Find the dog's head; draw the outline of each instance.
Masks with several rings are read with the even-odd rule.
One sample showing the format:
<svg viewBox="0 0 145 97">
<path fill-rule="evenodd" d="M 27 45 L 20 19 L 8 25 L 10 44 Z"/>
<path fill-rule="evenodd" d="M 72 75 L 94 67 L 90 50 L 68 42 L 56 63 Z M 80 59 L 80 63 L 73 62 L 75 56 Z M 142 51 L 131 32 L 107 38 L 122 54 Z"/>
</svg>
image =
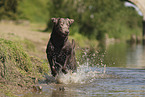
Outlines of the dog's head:
<svg viewBox="0 0 145 97">
<path fill-rule="evenodd" d="M 59 35 L 64 36 L 68 36 L 69 34 L 69 29 L 70 25 L 75 21 L 72 19 L 65 18 L 67 19 L 61 18 L 53 18 L 51 19 L 54 24 L 55 32 L 57 32 Z"/>
</svg>

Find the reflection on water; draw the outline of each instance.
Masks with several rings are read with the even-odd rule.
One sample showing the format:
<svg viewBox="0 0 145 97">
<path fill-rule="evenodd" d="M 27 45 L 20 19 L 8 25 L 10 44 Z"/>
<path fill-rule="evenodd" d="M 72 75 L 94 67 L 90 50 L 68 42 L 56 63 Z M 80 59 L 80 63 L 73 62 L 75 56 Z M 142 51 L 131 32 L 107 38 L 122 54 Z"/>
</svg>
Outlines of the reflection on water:
<svg viewBox="0 0 145 97">
<path fill-rule="evenodd" d="M 120 44 L 116 44 L 108 46 L 107 49 L 103 49 L 99 50 L 88 49 L 82 50 L 77 58 L 79 66 L 78 68 L 78 72 L 74 74 L 70 73 L 66 75 L 60 75 L 58 79 L 61 82 L 58 84 L 56 84 L 56 80 L 52 80 L 50 79 L 55 79 L 51 76 L 48 76 L 46 81 L 40 84 L 38 84 L 42 86 L 42 91 L 40 92 L 31 92 L 24 95 L 24 97 L 98 97 L 96 96 L 103 97 L 107 97 L 111 96 L 116 97 L 144 97 L 145 95 L 145 47 L 141 45 L 130 45 L 122 43 L 118 43 Z"/>
<path fill-rule="evenodd" d="M 126 58 L 127 62 L 127 67 L 141 68 L 145 68 L 145 47 L 143 45 L 139 44 L 138 45 L 134 45 L 134 46 L 128 48 L 127 51 L 127 60 Z"/>
<path fill-rule="evenodd" d="M 104 60 L 105 63 L 112 67 L 118 67 L 133 68 L 145 68 L 145 46 L 144 46 L 140 44 L 135 45 L 131 45 L 123 43 L 119 43 L 119 44 L 110 45 L 107 49 L 106 53 L 107 51 L 107 53 Z"/>
<path fill-rule="evenodd" d="M 106 52 L 105 58 L 104 59 L 104 63 L 108 64 L 107 65 L 107 66 L 112 67 L 126 67 L 126 56 L 127 44 L 121 43 L 117 44 L 111 44 L 107 47 Z"/>
</svg>

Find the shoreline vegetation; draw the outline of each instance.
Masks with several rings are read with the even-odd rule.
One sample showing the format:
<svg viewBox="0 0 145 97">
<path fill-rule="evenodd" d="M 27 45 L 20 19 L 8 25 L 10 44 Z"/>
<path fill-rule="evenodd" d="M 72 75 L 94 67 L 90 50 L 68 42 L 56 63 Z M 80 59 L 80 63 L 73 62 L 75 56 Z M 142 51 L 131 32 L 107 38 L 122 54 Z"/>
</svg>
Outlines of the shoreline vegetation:
<svg viewBox="0 0 145 97">
<path fill-rule="evenodd" d="M 47 34 L 43 33 L 42 34 L 36 31 L 32 31 L 34 30 L 30 27 L 22 25 L 16 25 L 12 23 L 7 23 L 0 23 L 1 28 L 0 31 L 1 31 L 0 34 L 0 96 L 8 96 L 13 97 L 19 94 L 23 94 L 24 91 L 24 93 L 27 91 L 31 90 L 34 85 L 38 83 L 38 81 L 43 79 L 44 81 L 44 75 L 45 73 L 49 74 L 49 67 L 47 61 L 43 60 L 45 59 L 45 53 L 43 53 L 43 52 L 45 48 L 41 47 L 44 45 L 45 47 L 45 43 L 40 43 L 43 41 L 42 37 L 46 35 Z M 10 28 L 6 30 L 5 30 L 8 26 Z M 38 37 L 40 38 L 35 38 L 35 37 L 40 36 Z M 40 44 L 41 45 L 41 46 L 39 49 Z M 33 36 L 34 36 L 34 38 L 32 38 Z M 34 34 L 35 34 L 37 35 L 33 35 Z M 37 45 L 39 46 L 34 46 Z"/>
</svg>

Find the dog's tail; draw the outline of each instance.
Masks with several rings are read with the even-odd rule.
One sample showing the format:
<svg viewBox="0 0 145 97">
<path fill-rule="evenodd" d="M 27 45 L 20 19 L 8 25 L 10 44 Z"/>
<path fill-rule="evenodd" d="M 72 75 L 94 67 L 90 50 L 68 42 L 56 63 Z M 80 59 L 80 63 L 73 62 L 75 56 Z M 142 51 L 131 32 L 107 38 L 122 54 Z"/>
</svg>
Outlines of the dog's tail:
<svg viewBox="0 0 145 97">
<path fill-rule="evenodd" d="M 71 69 L 72 70 L 74 71 L 72 72 L 77 72 L 77 65 L 75 55 L 75 41 L 76 40 L 72 39 L 72 53 L 71 51 L 72 57 L 71 55 L 72 59 L 71 57 L 72 61 L 71 59 L 72 63 L 72 65 L 73 65 Z"/>
<path fill-rule="evenodd" d="M 73 38 L 72 40 L 72 44 L 73 50 L 75 47 L 75 42 Z"/>
</svg>

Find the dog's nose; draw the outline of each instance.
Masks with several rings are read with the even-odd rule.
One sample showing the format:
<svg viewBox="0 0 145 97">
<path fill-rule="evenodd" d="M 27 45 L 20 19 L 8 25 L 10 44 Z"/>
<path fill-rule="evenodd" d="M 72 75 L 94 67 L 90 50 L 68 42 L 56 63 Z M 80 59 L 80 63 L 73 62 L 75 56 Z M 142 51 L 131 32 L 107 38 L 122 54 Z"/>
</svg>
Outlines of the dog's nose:
<svg viewBox="0 0 145 97">
<path fill-rule="evenodd" d="M 66 34 L 70 33 L 68 32 L 70 31 L 65 31 Z"/>
</svg>

